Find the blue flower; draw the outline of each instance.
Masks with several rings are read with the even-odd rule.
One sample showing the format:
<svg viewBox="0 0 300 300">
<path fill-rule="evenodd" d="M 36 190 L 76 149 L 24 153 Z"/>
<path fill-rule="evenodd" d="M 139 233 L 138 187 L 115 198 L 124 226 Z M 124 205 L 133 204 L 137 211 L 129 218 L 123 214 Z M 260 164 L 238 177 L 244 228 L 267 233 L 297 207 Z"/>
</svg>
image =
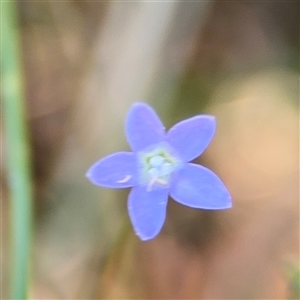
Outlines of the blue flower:
<svg viewBox="0 0 300 300">
<path fill-rule="evenodd" d="M 227 189 L 217 175 L 205 167 L 189 162 L 202 154 L 213 138 L 216 127 L 214 116 L 200 115 L 180 122 L 174 126 L 166 133 L 163 125 L 156 113 L 151 107 L 143 103 L 134 103 L 127 116 L 126 125 L 126 134 L 127 140 L 133 152 L 118 152 L 103 158 L 90 167 L 87 173 L 88 179 L 96 185 L 111 188 L 132 188 L 128 198 L 128 211 L 135 232 L 141 240 L 147 240 L 155 237 L 160 231 L 165 221 L 167 204 L 169 195 L 179 203 L 193 208 L 208 209 L 224 209 L 232 207 L 231 197 Z"/>
</svg>

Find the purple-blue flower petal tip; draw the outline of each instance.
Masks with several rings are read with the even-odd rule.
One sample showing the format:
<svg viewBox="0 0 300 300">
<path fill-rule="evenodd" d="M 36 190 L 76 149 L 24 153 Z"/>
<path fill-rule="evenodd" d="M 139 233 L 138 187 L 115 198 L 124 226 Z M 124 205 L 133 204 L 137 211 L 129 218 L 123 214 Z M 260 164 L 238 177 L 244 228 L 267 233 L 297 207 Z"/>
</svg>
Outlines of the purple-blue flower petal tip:
<svg viewBox="0 0 300 300">
<path fill-rule="evenodd" d="M 230 193 L 219 177 L 210 170 L 204 167 L 189 162 L 203 153 L 210 143 L 216 131 L 216 122 L 215 117 L 207 115 L 196 116 L 178 123 L 166 132 L 163 124 L 153 109 L 145 103 L 134 103 L 128 113 L 125 128 L 126 138 L 133 152 L 118 152 L 107 156 L 98 161 L 90 167 L 86 175 L 93 184 L 104 187 L 113 188 L 132 188 L 128 198 L 128 212 L 134 230 L 141 240 L 145 241 L 153 238 L 160 232 L 165 220 L 167 204 L 169 195 L 177 202 L 193 208 L 214 210 L 219 209 L 226 209 L 232 207 L 232 203 Z"/>
</svg>

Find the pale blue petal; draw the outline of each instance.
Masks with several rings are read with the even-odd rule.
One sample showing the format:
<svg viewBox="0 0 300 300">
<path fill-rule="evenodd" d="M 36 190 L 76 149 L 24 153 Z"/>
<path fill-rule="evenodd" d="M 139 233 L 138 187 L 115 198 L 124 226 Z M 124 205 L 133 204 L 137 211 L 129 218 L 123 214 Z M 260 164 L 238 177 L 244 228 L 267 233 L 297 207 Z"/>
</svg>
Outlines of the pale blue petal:
<svg viewBox="0 0 300 300">
<path fill-rule="evenodd" d="M 86 175 L 89 180 L 96 185 L 112 188 L 124 188 L 131 187 L 137 185 L 138 180 L 137 167 L 137 160 L 135 154 L 131 152 L 118 152 L 105 157 L 97 162 L 91 166 Z"/>
<path fill-rule="evenodd" d="M 164 223 L 166 215 L 166 209 L 168 197 L 168 189 L 162 189 L 150 191 L 146 191 L 146 187 L 139 186 L 132 188 L 128 198 L 128 210 L 131 221 L 135 232 L 141 240 L 148 240 L 154 238 L 160 231 Z"/>
<path fill-rule="evenodd" d="M 132 105 L 132 106 L 128 114 L 126 122 L 126 134 L 127 140 L 133 151 L 139 151 L 151 145 L 157 144 L 162 142 L 165 136 L 165 130 L 163 125 L 159 118 L 153 109 L 149 106 L 143 103 L 136 103 Z"/>
<path fill-rule="evenodd" d="M 172 183 L 170 190 L 170 194 L 173 199 L 182 204 L 193 208 L 212 209 L 223 209 L 232 207 L 231 197 L 226 187 L 217 175 L 210 170 L 202 166 L 188 163 L 176 174 L 176 179 Z"/>
<path fill-rule="evenodd" d="M 216 122 L 214 116 L 200 115 L 180 122 L 175 125 L 168 131 L 166 140 L 178 154 L 183 161 L 187 162 L 192 160 L 199 156 L 207 147 L 211 141 L 215 133 L 216 127 Z"/>
</svg>

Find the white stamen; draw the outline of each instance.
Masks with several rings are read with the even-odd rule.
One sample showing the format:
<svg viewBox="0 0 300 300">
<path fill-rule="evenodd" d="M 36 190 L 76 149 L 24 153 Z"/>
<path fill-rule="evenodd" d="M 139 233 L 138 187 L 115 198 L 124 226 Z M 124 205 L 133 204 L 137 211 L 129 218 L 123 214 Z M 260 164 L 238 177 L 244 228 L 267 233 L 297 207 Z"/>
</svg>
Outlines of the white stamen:
<svg viewBox="0 0 300 300">
<path fill-rule="evenodd" d="M 127 175 L 126 177 L 125 175 L 125 178 L 121 180 L 117 181 L 117 183 L 125 183 L 129 181 L 132 177 L 131 175 Z"/>
<path fill-rule="evenodd" d="M 167 183 L 167 181 L 159 178 L 157 178 L 156 181 L 157 182 L 161 184 L 166 185 Z"/>
<path fill-rule="evenodd" d="M 165 185 L 167 184 L 167 181 L 159 178 L 155 178 L 151 179 L 151 180 L 147 186 L 147 189 L 146 189 L 148 192 L 151 191 L 152 186 L 157 182 L 158 183 Z"/>
<path fill-rule="evenodd" d="M 146 188 L 147 192 L 151 191 L 151 189 L 153 185 L 156 181 L 156 178 L 155 178 L 151 179 L 151 180 L 147 186 L 147 190 Z"/>
</svg>

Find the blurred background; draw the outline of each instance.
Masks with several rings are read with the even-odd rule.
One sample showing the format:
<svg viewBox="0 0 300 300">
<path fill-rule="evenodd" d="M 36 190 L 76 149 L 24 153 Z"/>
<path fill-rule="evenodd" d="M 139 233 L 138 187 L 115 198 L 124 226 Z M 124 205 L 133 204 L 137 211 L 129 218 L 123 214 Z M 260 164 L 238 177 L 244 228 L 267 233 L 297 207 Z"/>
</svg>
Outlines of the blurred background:
<svg viewBox="0 0 300 300">
<path fill-rule="evenodd" d="M 297 299 L 299 295 L 299 45 L 299 1 L 157 1 L 69 1 L 16 2 L 16 20 L 20 38 L 18 51 L 21 56 L 29 143 L 32 155 L 32 186 L 34 190 L 33 209 L 32 274 L 29 286 L 29 298 L 36 299 Z M 142 242 L 135 236 L 128 219 L 126 204 L 128 191 L 113 191 L 93 186 L 84 176 L 91 163 L 112 152 L 129 149 L 124 136 L 124 121 L 128 110 L 135 101 L 146 101 L 156 110 L 168 128 L 182 119 L 205 113 L 216 115 L 218 128 L 214 140 L 197 162 L 210 168 L 221 177 L 233 196 L 233 208 L 225 211 L 203 211 L 181 206 L 170 199 L 166 222 L 160 235 L 152 241 Z M 9 298 L 9 275 L 12 262 L 10 240 L 12 218 L 8 184 L 9 166 L 6 157 L 10 150 L 4 147 L 1 173 L 2 207 L 2 297 Z M 8 134 L 4 126 L 1 138 L 5 147 Z"/>
</svg>

